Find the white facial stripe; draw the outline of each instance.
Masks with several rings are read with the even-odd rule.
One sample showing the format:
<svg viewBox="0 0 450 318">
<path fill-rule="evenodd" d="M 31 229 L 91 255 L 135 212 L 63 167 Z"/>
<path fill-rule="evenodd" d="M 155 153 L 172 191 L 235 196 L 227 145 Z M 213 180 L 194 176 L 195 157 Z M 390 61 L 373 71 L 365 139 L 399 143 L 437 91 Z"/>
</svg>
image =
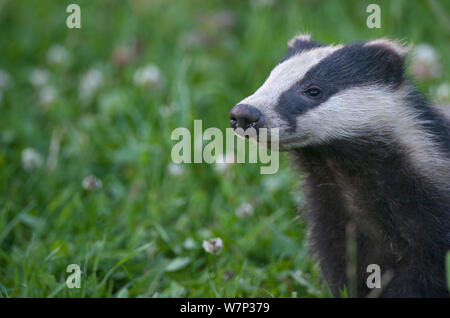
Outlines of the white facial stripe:
<svg viewBox="0 0 450 318">
<path fill-rule="evenodd" d="M 397 112 L 400 110 L 394 104 L 401 101 L 401 97 L 384 89 L 371 86 L 366 88 L 362 87 L 352 88 L 347 89 L 336 94 L 317 107 L 297 117 L 298 134 L 302 135 L 313 136 L 316 142 L 323 142 L 328 141 L 334 138 L 350 138 L 358 134 L 358 131 L 367 131 L 372 129 L 383 131 L 382 127 L 391 122 L 393 118 L 397 118 L 402 117 Z"/>
<path fill-rule="evenodd" d="M 320 62 L 323 59 L 343 46 L 329 46 L 327 47 L 321 47 L 302 52 L 293 56 L 289 59 L 281 63 L 273 69 L 271 73 L 263 85 L 253 94 L 240 102 L 242 104 L 249 104 L 258 108 L 264 113 L 274 113 L 274 108 L 281 94 L 290 88 L 293 84 L 302 79 L 309 69 Z"/>
</svg>

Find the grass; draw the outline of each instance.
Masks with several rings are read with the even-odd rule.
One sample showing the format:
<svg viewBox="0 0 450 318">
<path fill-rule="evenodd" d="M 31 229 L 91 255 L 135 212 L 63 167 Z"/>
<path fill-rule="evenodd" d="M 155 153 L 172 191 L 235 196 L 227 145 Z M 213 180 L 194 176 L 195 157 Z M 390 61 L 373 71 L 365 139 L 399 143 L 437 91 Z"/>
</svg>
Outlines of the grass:
<svg viewBox="0 0 450 318">
<path fill-rule="evenodd" d="M 441 57 L 444 77 L 419 83 L 425 92 L 431 92 L 439 83 L 450 80 L 449 33 L 438 25 L 432 11 L 425 1 L 276 1 L 273 6 L 254 5 L 257 1 L 113 1 L 77 1 L 82 11 L 82 29 L 70 29 L 65 26 L 66 6 L 74 1 L 0 1 L 0 68 L 11 74 L 11 85 L 3 90 L 0 111 L 0 296 L 8 297 L 330 297 L 327 287 L 321 283 L 314 260 L 310 258 L 305 242 L 306 226 L 298 211 L 304 201 L 299 187 L 302 178 L 289 167 L 289 160 L 283 154 L 280 171 L 274 175 L 260 175 L 258 164 L 234 164 L 222 171 L 213 165 L 199 164 L 184 165 L 181 174 L 170 172 L 171 131 L 178 127 L 193 128 L 193 119 L 203 119 L 203 127 L 228 128 L 228 112 L 233 105 L 258 87 L 286 51 L 286 42 L 299 31 L 310 31 L 319 42 L 348 42 L 385 36 L 432 44 Z M 157 65 L 164 77 L 152 89 L 135 85 L 133 79 L 136 70 L 150 63 Z M 103 83 L 91 98 L 81 100 L 79 84 L 84 75 L 92 67 L 103 73 Z M 365 25 L 367 4 L 378 2 L 382 10 L 382 29 L 368 29 Z M 24 169 L 21 158 L 23 150 L 31 147 L 42 155 L 45 164 L 30 171 Z M 83 271 L 80 290 L 65 287 L 66 266 L 77 263 Z M 36 68 L 48 69 L 47 94 L 30 84 L 30 72 Z M 68 49 L 70 62 L 48 63 L 48 52 L 56 44 Z M 202 247 L 202 240 L 221 237 L 225 247 L 220 255 L 207 254 Z M 124 66 L 111 56 L 117 47 L 135 47 L 137 53 Z M 93 174 L 103 183 L 101 188 L 90 190 L 82 188 L 83 178 Z M 236 216 L 235 209 L 244 202 L 251 202 L 256 213 L 244 218 Z M 449 13 L 450 3 L 442 1 L 441 5 Z"/>
</svg>

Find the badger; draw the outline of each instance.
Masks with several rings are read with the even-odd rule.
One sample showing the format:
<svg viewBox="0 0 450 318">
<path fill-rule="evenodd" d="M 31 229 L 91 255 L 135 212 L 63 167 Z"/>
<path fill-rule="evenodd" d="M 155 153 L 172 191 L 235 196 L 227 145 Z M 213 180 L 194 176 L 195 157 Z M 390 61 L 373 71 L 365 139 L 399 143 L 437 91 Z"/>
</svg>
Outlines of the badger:
<svg viewBox="0 0 450 318">
<path fill-rule="evenodd" d="M 231 109 L 230 122 L 232 128 L 279 129 L 279 151 L 288 151 L 295 164 L 305 176 L 304 187 L 309 246 L 332 293 L 338 297 L 352 285 L 356 297 L 365 297 L 375 290 L 367 284 L 369 264 L 377 264 L 381 272 L 381 287 L 376 297 L 449 297 L 449 292 L 446 286 L 445 259 L 450 247 L 450 121 L 420 93 L 413 82 L 405 73 L 405 61 L 408 49 L 399 41 L 384 38 L 344 45 L 326 45 L 312 40 L 310 35 L 301 34 L 288 41 L 288 53 L 274 68 L 262 86 Z"/>
</svg>

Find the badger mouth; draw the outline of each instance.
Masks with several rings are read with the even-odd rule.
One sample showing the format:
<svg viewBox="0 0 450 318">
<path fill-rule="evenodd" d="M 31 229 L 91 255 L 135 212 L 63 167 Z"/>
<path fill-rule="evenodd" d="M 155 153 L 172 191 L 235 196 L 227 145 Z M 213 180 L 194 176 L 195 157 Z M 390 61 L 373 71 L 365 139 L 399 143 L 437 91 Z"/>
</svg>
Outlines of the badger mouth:
<svg viewBox="0 0 450 318">
<path fill-rule="evenodd" d="M 259 143 L 264 143 L 265 140 L 268 140 L 268 138 L 264 138 L 260 137 L 264 134 L 261 132 L 264 132 L 265 128 L 259 128 L 257 129 L 253 127 L 248 128 L 244 130 L 243 128 L 239 127 L 233 129 L 234 133 L 239 137 L 253 141 Z"/>
<path fill-rule="evenodd" d="M 256 143 L 260 146 L 269 149 L 277 151 L 285 151 L 293 149 L 297 146 L 299 142 L 298 138 L 279 139 L 279 134 L 280 128 L 277 127 L 273 128 L 263 127 L 256 129 L 252 127 L 245 130 L 239 127 L 234 129 L 233 129 L 235 134 L 240 138 L 247 139 L 251 142 Z"/>
</svg>

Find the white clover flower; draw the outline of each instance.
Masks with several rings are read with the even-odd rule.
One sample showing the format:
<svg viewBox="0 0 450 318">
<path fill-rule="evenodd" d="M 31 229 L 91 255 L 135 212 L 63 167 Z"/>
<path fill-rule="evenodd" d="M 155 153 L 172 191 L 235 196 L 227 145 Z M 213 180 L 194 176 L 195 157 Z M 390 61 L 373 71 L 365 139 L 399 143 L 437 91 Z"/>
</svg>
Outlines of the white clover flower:
<svg viewBox="0 0 450 318">
<path fill-rule="evenodd" d="M 197 244 L 193 238 L 189 237 L 184 241 L 183 246 L 184 248 L 188 250 L 196 249 L 197 248 Z"/>
<path fill-rule="evenodd" d="M 216 254 L 216 255 L 220 254 L 223 248 L 223 242 L 221 238 L 212 238 L 214 239 L 204 240 L 202 245 L 204 249 L 207 253 Z"/>
<path fill-rule="evenodd" d="M 228 169 L 230 165 L 231 164 L 235 162 L 235 156 L 234 152 L 229 152 L 224 155 L 220 155 L 215 161 L 215 168 L 218 172 L 222 173 L 228 170 Z"/>
<path fill-rule="evenodd" d="M 273 176 L 268 176 L 263 179 L 263 185 L 267 191 L 272 193 L 278 191 L 281 187 L 282 180 L 281 179 L 279 175 L 271 175 Z"/>
<path fill-rule="evenodd" d="M 418 78 L 423 80 L 428 79 L 438 78 L 441 74 L 441 66 L 439 62 L 439 57 L 437 53 L 433 47 L 428 44 L 424 43 L 416 46 L 412 53 L 411 70 L 414 75 Z"/>
<path fill-rule="evenodd" d="M 449 83 L 446 82 L 439 85 L 436 90 L 436 98 L 439 102 L 444 103 L 450 103 L 450 83 Z"/>
<path fill-rule="evenodd" d="M 253 206 L 249 203 L 248 202 L 244 202 L 237 208 L 235 212 L 238 217 L 242 218 L 253 215 L 254 211 L 254 210 Z"/>
<path fill-rule="evenodd" d="M 133 81 L 136 86 L 154 88 L 152 87 L 162 86 L 164 79 L 159 67 L 153 64 L 150 64 L 136 70 L 133 77 Z"/>
<path fill-rule="evenodd" d="M 86 190 L 91 190 L 100 189 L 102 186 L 102 181 L 93 175 L 88 175 L 90 176 L 85 177 L 82 182 L 82 187 Z"/>
<path fill-rule="evenodd" d="M 43 163 L 43 159 L 40 153 L 35 150 L 35 149 L 31 148 L 27 148 L 22 151 L 21 155 L 22 165 L 25 170 L 29 172 L 30 171 L 34 170 L 41 167 Z"/>
<path fill-rule="evenodd" d="M 184 174 L 184 169 L 182 165 L 180 164 L 170 163 L 168 166 L 168 170 L 170 175 L 175 176 L 180 176 Z"/>
<path fill-rule="evenodd" d="M 71 60 L 71 56 L 69 51 L 64 47 L 61 45 L 52 45 L 48 51 L 47 54 L 47 61 L 50 65 L 63 66 L 70 64 Z"/>
<path fill-rule="evenodd" d="M 39 92 L 39 103 L 44 106 L 47 106 L 51 104 L 55 101 L 57 96 L 57 92 L 55 88 L 51 86 L 44 86 Z"/>
<path fill-rule="evenodd" d="M 39 88 L 44 86 L 48 83 L 49 73 L 46 69 L 38 68 L 34 68 L 30 73 L 29 80 L 32 85 L 36 88 Z"/>
<path fill-rule="evenodd" d="M 0 69 L 0 91 L 3 90 L 7 89 L 11 84 L 12 80 L 11 79 L 11 75 L 10 77 L 9 73 L 4 70 Z"/>
<path fill-rule="evenodd" d="M 90 99 L 104 84 L 104 79 L 103 74 L 100 70 L 96 69 L 90 69 L 81 77 L 79 85 L 79 95 L 81 99 L 86 100 Z"/>
</svg>

